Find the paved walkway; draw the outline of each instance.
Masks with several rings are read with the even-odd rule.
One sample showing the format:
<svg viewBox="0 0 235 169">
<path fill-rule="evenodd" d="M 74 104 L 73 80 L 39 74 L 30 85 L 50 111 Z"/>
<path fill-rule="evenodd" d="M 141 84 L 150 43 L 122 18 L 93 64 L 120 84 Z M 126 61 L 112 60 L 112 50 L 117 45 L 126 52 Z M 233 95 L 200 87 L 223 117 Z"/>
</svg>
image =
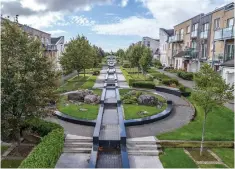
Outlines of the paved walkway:
<svg viewBox="0 0 235 169">
<path fill-rule="evenodd" d="M 173 111 L 170 116 L 166 118 L 156 122 L 148 124 L 135 126 L 129 127 L 126 128 L 128 137 L 138 137 L 153 136 L 157 135 L 161 133 L 172 131 L 185 125 L 189 123 L 192 116 L 194 112 L 195 111 L 191 108 L 189 103 L 183 99 L 174 95 L 169 94 L 161 92 L 156 92 L 159 94 L 164 96 L 165 98 L 173 101 Z"/>
<path fill-rule="evenodd" d="M 69 134 L 81 136 L 91 137 L 93 136 L 94 128 L 95 127 L 82 125 L 76 124 L 75 124 L 61 120 L 56 117 L 47 117 L 46 120 L 49 121 L 60 124 L 64 129 L 65 130 L 65 134 Z"/>
<path fill-rule="evenodd" d="M 193 89 L 195 85 L 194 81 L 191 81 L 185 80 L 177 76 L 176 74 L 165 71 L 164 71 L 161 69 L 155 69 L 158 71 L 165 74 L 170 77 L 177 79 L 180 83 L 189 88 Z M 234 103 L 232 103 L 233 101 L 229 103 L 225 103 L 224 106 L 228 108 L 233 111 L 234 111 Z"/>
</svg>

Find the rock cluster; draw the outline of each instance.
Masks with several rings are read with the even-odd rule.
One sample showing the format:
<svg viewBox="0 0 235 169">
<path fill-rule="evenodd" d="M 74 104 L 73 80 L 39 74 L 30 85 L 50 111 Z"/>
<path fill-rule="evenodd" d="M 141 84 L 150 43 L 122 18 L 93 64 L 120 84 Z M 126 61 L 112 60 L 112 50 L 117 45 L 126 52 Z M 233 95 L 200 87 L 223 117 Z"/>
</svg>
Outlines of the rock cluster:
<svg viewBox="0 0 235 169">
<path fill-rule="evenodd" d="M 143 94 L 144 95 L 140 95 L 137 100 L 138 100 L 138 104 L 143 105 L 145 105 L 154 106 L 158 104 L 158 102 L 157 98 L 151 95 Z"/>
<path fill-rule="evenodd" d="M 90 104 L 96 104 L 100 102 L 100 95 L 99 97 L 96 93 L 95 95 L 92 90 L 91 90 L 85 89 L 87 90 L 78 90 L 77 92 L 69 93 L 68 96 L 68 100 L 78 101 L 80 102 L 84 102 Z"/>
</svg>

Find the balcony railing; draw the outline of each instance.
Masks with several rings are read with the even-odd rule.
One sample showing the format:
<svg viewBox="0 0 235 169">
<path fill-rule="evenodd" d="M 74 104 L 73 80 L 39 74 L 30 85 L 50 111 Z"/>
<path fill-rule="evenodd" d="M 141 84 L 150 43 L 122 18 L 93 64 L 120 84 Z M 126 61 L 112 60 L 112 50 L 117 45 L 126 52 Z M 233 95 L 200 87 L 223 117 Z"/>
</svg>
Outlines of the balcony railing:
<svg viewBox="0 0 235 169">
<path fill-rule="evenodd" d="M 208 37 L 208 31 L 205 31 L 200 33 L 200 38 L 203 39 L 207 39 Z"/>
<path fill-rule="evenodd" d="M 46 51 L 56 51 L 57 50 L 57 46 L 52 44 L 48 45 L 43 45 L 43 47 L 44 47 Z"/>
<path fill-rule="evenodd" d="M 174 42 L 178 42 L 183 41 L 183 34 L 179 34 L 169 37 L 169 41 L 170 43 Z"/>
<path fill-rule="evenodd" d="M 214 40 L 217 40 L 230 39 L 234 38 L 234 27 L 227 27 L 229 28 L 220 29 L 215 31 L 214 38 Z"/>
<path fill-rule="evenodd" d="M 196 30 L 192 32 L 191 33 L 191 38 L 196 38 L 197 36 L 197 30 Z"/>
</svg>

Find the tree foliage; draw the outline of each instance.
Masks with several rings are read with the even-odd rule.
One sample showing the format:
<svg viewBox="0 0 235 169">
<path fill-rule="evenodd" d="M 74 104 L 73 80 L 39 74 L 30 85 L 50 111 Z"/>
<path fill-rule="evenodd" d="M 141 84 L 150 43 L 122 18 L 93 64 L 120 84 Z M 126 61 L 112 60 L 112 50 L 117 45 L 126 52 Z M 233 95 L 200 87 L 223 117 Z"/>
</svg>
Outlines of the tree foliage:
<svg viewBox="0 0 235 169">
<path fill-rule="evenodd" d="M 226 102 L 232 99 L 233 98 L 233 94 L 234 88 L 228 84 L 226 84 L 222 77 L 216 72 L 207 64 L 204 64 L 201 68 L 199 72 L 195 74 L 194 79 L 194 80 L 196 84 L 195 90 L 192 94 L 192 98 L 195 102 L 198 105 L 203 109 L 204 113 L 203 129 L 202 133 L 201 154 L 203 150 L 203 148 L 205 126 L 208 113 L 211 112 L 219 106 L 221 106 Z"/>
<path fill-rule="evenodd" d="M 2 136 L 10 135 L 15 136 L 19 143 L 20 133 L 20 126 L 23 121 L 29 118 L 37 116 L 41 117 L 45 113 L 47 112 L 45 108 L 51 100 L 55 100 L 56 96 L 54 92 L 56 88 L 56 83 L 58 75 L 54 68 L 53 63 L 49 61 L 45 55 L 40 41 L 29 37 L 26 33 L 21 30 L 17 24 L 7 21 L 3 21 L 1 32 L 1 50 L 2 54 L 1 59 L 2 59 L 1 70 L 1 84 L 2 106 L 1 119 L 2 125 Z"/>
<path fill-rule="evenodd" d="M 139 64 L 144 74 L 148 69 L 152 60 L 152 54 L 150 49 L 148 48 L 144 48 L 142 56 L 139 61 Z"/>
<path fill-rule="evenodd" d="M 92 68 L 100 63 L 104 54 L 103 50 L 94 45 L 95 46 L 91 46 L 91 45 L 85 36 L 80 36 L 78 35 L 77 37 L 73 39 L 69 42 L 65 52 L 63 54 L 60 60 L 60 64 L 61 64 L 64 71 L 66 71 L 70 72 L 76 70 L 79 76 L 79 72 L 83 70 L 84 70 L 84 77 L 85 75 L 85 69 Z"/>
</svg>

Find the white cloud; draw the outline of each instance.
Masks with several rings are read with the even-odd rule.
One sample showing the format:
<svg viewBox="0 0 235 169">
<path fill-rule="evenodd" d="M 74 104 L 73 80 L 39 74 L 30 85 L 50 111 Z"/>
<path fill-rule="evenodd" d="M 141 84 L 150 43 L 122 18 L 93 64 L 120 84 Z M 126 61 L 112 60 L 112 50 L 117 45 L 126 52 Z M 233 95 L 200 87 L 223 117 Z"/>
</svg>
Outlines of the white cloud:
<svg viewBox="0 0 235 169">
<path fill-rule="evenodd" d="M 128 0 L 122 0 L 121 2 L 121 6 L 124 7 L 128 4 Z"/>
<path fill-rule="evenodd" d="M 63 20 L 64 16 L 65 15 L 59 12 L 47 12 L 47 13 L 39 15 L 22 16 L 19 17 L 19 23 L 24 24 L 25 24 L 34 28 L 36 28 L 38 29 L 51 27 L 58 21 Z"/>
<path fill-rule="evenodd" d="M 157 24 L 155 19 L 150 19 L 133 16 L 125 19 L 122 19 L 118 22 L 116 23 L 108 24 L 94 25 L 92 29 L 94 31 L 98 34 L 117 35 L 129 35 L 146 36 L 155 37 L 159 36 L 157 34 L 158 30 L 157 29 Z"/>
<path fill-rule="evenodd" d="M 95 24 L 95 21 L 85 17 L 86 16 L 71 16 L 70 19 L 71 19 L 71 23 L 75 23 L 81 26 L 91 26 Z"/>
<path fill-rule="evenodd" d="M 203 1 L 199 0 L 135 0 L 142 4 L 144 8 L 148 9 L 148 15 L 152 15 L 154 17 L 151 19 L 139 16 L 134 16 L 127 18 L 121 19 L 112 23 L 97 25 L 93 26 L 92 30 L 99 34 L 116 35 L 136 35 L 141 37 L 148 36 L 154 38 L 159 38 L 159 28 L 163 27 L 167 29 L 172 29 L 174 25 L 178 24 L 197 15 L 201 13 L 206 13 L 212 11 L 217 7 L 221 6 L 223 4 L 228 3 L 232 0 L 222 0 L 218 1 L 204 0 Z"/>
<path fill-rule="evenodd" d="M 20 2 L 23 8 L 29 8 L 33 10 L 34 11 L 46 10 L 46 5 L 44 4 L 37 3 L 37 1 L 31 0 L 21 0 Z"/>
<path fill-rule="evenodd" d="M 46 31 L 46 32 L 51 34 L 52 36 L 57 35 L 59 35 L 67 33 L 67 32 L 63 30 L 58 29 L 56 30 Z"/>
</svg>

